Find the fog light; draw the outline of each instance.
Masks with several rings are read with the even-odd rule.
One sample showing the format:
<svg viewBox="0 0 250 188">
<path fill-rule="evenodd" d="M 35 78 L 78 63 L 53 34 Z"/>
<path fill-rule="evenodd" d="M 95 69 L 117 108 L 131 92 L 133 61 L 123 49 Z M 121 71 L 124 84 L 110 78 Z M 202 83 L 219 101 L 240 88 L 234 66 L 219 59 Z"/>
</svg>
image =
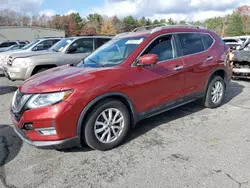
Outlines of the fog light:
<svg viewBox="0 0 250 188">
<path fill-rule="evenodd" d="M 27 123 L 23 125 L 23 129 L 27 130 L 28 131 L 33 130 L 33 124 L 31 123 Z"/>
<path fill-rule="evenodd" d="M 50 136 L 58 134 L 57 133 L 55 128 L 53 127 L 49 128 L 39 129 L 36 129 L 37 132 L 40 132 L 38 133 L 44 136 Z"/>
</svg>

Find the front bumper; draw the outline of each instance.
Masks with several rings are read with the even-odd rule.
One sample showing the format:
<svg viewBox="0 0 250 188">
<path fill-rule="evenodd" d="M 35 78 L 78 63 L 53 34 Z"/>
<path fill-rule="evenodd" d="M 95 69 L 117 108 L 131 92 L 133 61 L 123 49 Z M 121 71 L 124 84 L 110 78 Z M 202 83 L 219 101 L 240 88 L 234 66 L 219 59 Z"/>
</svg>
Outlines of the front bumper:
<svg viewBox="0 0 250 188">
<path fill-rule="evenodd" d="M 13 67 L 8 65 L 4 65 L 3 68 L 4 75 L 10 80 L 14 80 L 12 81 L 19 80 L 24 80 L 29 77 L 31 73 L 30 72 L 30 68 L 25 68 Z"/>
<path fill-rule="evenodd" d="M 71 138 L 63 140 L 55 141 L 31 141 L 26 135 L 25 131 L 22 130 L 16 127 L 15 126 L 14 130 L 19 137 L 25 142 L 37 148 L 44 149 L 63 149 L 75 147 L 80 147 L 80 138 L 78 137 Z"/>
<path fill-rule="evenodd" d="M 34 146 L 38 148 L 49 149 L 61 149 L 75 147 L 81 147 L 81 142 L 80 138 L 77 134 L 76 129 L 77 121 L 77 117 L 72 109 L 70 104 L 66 102 L 61 102 L 59 104 L 42 108 L 33 109 L 31 110 L 27 110 L 20 114 L 14 114 L 11 109 L 11 119 L 15 126 L 15 131 L 22 140 L 29 144 Z M 44 135 L 38 130 L 42 130 L 53 127 L 56 131 L 56 134 L 52 135 Z M 27 130 L 25 127 L 26 124 L 33 124 L 33 129 Z"/>
</svg>

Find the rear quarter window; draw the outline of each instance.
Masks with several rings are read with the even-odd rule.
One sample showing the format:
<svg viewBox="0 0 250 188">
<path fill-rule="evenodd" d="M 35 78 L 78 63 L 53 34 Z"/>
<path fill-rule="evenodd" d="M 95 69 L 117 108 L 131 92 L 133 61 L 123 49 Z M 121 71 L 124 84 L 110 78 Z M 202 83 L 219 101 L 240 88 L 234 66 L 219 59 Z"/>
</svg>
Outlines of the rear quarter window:
<svg viewBox="0 0 250 188">
<path fill-rule="evenodd" d="M 206 50 L 210 48 L 213 44 L 214 40 L 209 34 L 201 34 L 203 41 L 205 49 Z"/>
<path fill-rule="evenodd" d="M 201 52 L 205 50 L 202 39 L 200 34 L 196 33 L 185 33 L 181 34 L 178 34 L 178 36 L 181 46 L 183 56 L 184 55 L 189 55 Z"/>
</svg>

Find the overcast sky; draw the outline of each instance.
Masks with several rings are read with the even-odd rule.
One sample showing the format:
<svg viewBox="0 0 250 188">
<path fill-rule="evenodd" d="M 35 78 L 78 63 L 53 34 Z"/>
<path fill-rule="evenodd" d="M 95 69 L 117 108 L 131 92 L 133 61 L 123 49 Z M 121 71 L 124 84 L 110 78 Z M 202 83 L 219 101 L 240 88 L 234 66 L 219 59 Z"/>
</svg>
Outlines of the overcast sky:
<svg viewBox="0 0 250 188">
<path fill-rule="evenodd" d="M 171 17 L 175 20 L 197 21 L 216 16 L 222 16 L 230 13 L 235 9 L 241 5 L 250 5 L 250 0 L 0 0 L 0 8 L 10 8 L 18 11 L 23 13 L 36 14 L 46 14 L 50 16 L 56 14 L 65 14 L 73 12 L 79 12 L 83 16 L 95 12 L 109 16 L 117 15 L 118 17 L 122 17 L 130 15 L 137 17 L 146 16 L 144 17 L 155 19 L 155 18 L 160 19 L 164 18 L 167 19 Z"/>
</svg>

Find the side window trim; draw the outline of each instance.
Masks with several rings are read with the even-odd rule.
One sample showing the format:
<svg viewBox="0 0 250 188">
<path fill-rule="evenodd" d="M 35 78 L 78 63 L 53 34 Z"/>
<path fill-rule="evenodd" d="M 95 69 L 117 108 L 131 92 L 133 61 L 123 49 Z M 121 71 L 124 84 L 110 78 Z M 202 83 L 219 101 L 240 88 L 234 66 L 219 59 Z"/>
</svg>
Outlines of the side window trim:
<svg viewBox="0 0 250 188">
<path fill-rule="evenodd" d="M 131 66 L 136 66 L 136 63 L 141 56 L 148 48 L 154 41 L 161 37 L 170 36 L 174 37 L 173 38 L 172 41 L 173 43 L 172 48 L 173 46 L 173 51 L 176 57 L 175 57 L 171 59 L 159 61 L 156 63 L 160 63 L 176 59 L 177 57 L 178 59 L 177 52 L 177 48 L 176 48 L 177 46 L 175 40 L 175 34 L 173 33 L 165 33 L 167 34 L 160 35 L 156 37 L 152 40 L 150 42 L 141 52 L 137 57 Z"/>
</svg>

